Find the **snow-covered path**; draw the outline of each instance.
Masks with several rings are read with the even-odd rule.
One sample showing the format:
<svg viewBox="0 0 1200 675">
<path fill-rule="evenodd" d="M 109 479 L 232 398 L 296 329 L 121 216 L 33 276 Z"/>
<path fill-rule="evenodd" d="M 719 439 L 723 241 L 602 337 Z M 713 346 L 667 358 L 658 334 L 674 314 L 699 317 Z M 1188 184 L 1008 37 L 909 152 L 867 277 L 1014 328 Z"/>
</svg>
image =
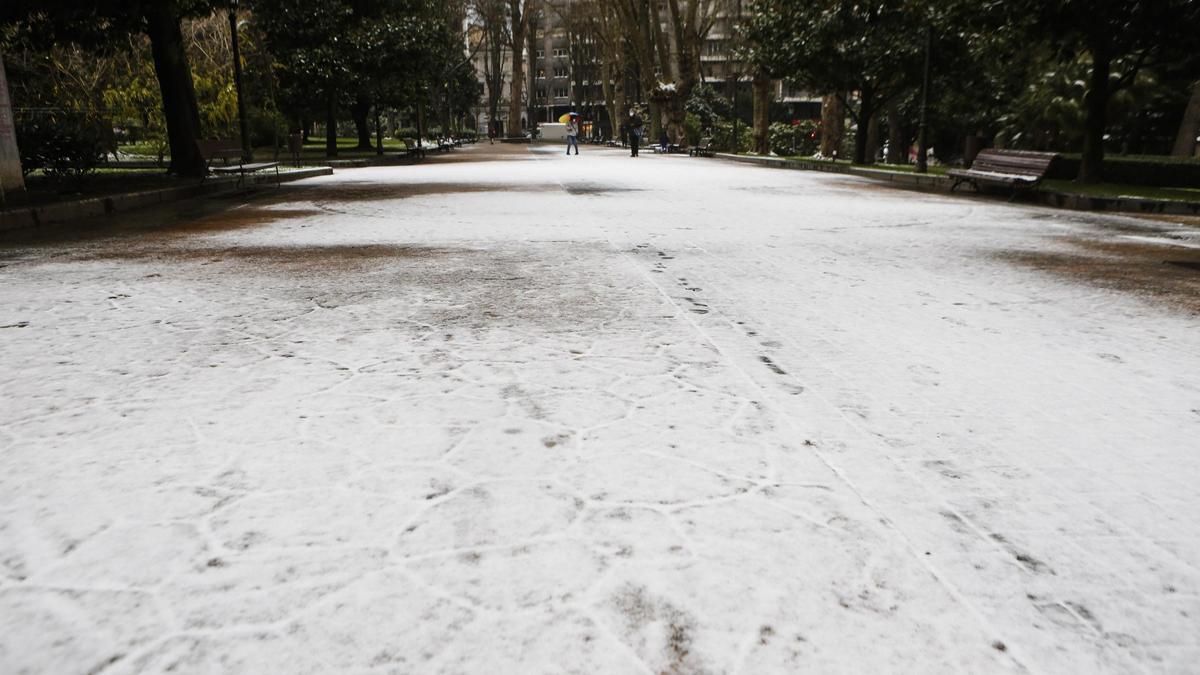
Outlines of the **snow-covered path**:
<svg viewBox="0 0 1200 675">
<path fill-rule="evenodd" d="M 1200 388 L 1195 228 L 889 190 L 854 178 L 593 149 L 568 159 L 551 147 L 478 146 L 416 166 L 353 170 L 288 186 L 228 211 L 204 202 L 138 218 L 137 226 L 69 240 L 0 244 L 0 672 L 790 673 L 795 672 L 1193 672 L 1200 660 Z"/>
</svg>

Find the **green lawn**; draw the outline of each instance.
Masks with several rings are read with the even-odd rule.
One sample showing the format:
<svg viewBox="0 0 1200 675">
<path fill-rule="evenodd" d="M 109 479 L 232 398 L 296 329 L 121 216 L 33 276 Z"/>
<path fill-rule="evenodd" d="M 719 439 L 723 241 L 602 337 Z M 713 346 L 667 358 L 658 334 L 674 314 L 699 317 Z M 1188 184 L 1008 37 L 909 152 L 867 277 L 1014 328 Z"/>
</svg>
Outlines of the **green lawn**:
<svg viewBox="0 0 1200 675">
<path fill-rule="evenodd" d="M 102 167 L 80 177 L 52 177 L 35 172 L 25 177 L 27 198 L 30 205 L 43 205 L 58 202 L 131 193 L 143 191 L 191 185 L 201 182 L 200 178 L 182 178 L 166 174 L 165 168 L 145 169 L 133 169 Z M 321 166 L 321 162 L 302 162 L 300 166 Z M 294 168 L 289 164 L 288 169 Z"/>
<path fill-rule="evenodd" d="M 49 177 L 35 173 L 25 178 L 28 203 L 35 205 L 163 188 L 197 183 L 199 179 L 182 179 L 168 175 L 162 170 L 99 169 L 84 176 L 76 178 Z"/>
<path fill-rule="evenodd" d="M 357 150 L 358 139 L 350 137 L 338 137 L 337 142 L 338 152 L 337 159 L 365 158 L 375 156 L 376 152 L 373 148 L 369 150 Z M 308 143 L 304 145 L 300 156 L 305 159 L 322 159 L 326 157 L 325 139 L 313 136 Z M 385 138 L 383 142 L 384 152 L 404 150 L 406 146 L 400 139 Z M 254 148 L 255 157 L 273 157 L 274 149 L 269 147 Z M 286 147 L 281 147 L 280 152 L 280 157 L 286 159 L 288 155 Z M 374 145 L 374 137 L 371 141 Z"/>
<path fill-rule="evenodd" d="M 1143 162 L 1177 164 L 1200 164 L 1200 158 L 1192 157 L 1177 157 L 1165 155 L 1125 155 L 1106 153 L 1104 160 L 1106 162 Z M 1061 153 L 1064 158 L 1075 160 L 1081 160 L 1081 153 Z"/>
<path fill-rule="evenodd" d="M 802 156 L 782 156 L 779 158 L 790 160 L 812 163 L 828 164 L 851 165 L 851 161 L 840 159 L 836 160 L 818 159 L 805 155 Z"/>
<path fill-rule="evenodd" d="M 118 146 L 119 152 L 123 154 L 142 155 L 156 158 L 159 150 L 159 144 L 155 142 L 146 141 L 129 144 L 122 144 Z"/>
<path fill-rule="evenodd" d="M 1110 198 L 1126 197 L 1178 201 L 1200 202 L 1200 188 L 1153 187 L 1107 183 L 1087 184 L 1066 180 L 1044 180 L 1039 188 L 1044 191 L 1051 191 L 1091 197 Z"/>
<path fill-rule="evenodd" d="M 1092 184 L 1084 184 L 1068 180 L 1043 180 L 1040 190 L 1092 197 L 1107 198 L 1125 197 L 1160 200 L 1177 201 L 1200 202 L 1200 188 L 1164 187 L 1153 187 L 1110 183 Z M 875 164 L 873 165 L 852 165 L 856 168 L 907 173 L 915 172 L 915 165 L 899 165 Z M 929 175 L 945 175 L 952 167 L 944 165 L 930 165 Z M 810 162 L 826 162 L 829 160 L 815 160 L 805 157 L 787 157 L 786 159 Z M 838 160 L 837 164 L 851 164 L 847 161 Z M 1188 162 L 1193 160 L 1183 159 L 1175 161 Z"/>
<path fill-rule="evenodd" d="M 808 156 L 784 156 L 783 159 L 809 163 L 842 165 L 856 168 L 886 171 L 891 171 L 911 173 L 915 172 L 916 166 L 911 164 L 895 165 L 880 163 L 868 165 L 854 164 L 849 160 L 838 159 L 834 160 L 815 159 Z M 952 167 L 941 165 L 929 165 L 928 173 L 934 175 L 944 175 Z"/>
<path fill-rule="evenodd" d="M 338 151 L 338 159 L 349 159 L 370 157 L 375 155 L 375 150 L 356 150 L 357 138 L 349 137 L 339 137 L 337 141 Z M 121 154 L 140 155 L 153 159 L 157 158 L 159 146 L 151 142 L 120 145 Z M 302 159 L 325 159 L 325 139 L 314 136 L 303 147 L 301 155 Z M 256 159 L 267 160 L 275 158 L 275 149 L 269 146 L 261 146 L 251 149 Z M 386 137 L 383 142 L 385 152 L 405 150 L 405 146 L 402 140 Z M 283 145 L 279 150 L 280 159 L 288 159 L 287 147 Z M 286 144 L 286 139 L 281 137 L 281 143 Z"/>
<path fill-rule="evenodd" d="M 886 164 L 880 163 L 869 165 L 853 165 L 857 168 L 885 171 L 892 171 L 906 173 L 914 173 L 917 166 L 908 164 L 902 165 Z M 932 164 L 928 166 L 928 174 L 935 175 L 945 175 L 952 167 L 944 165 L 934 165 Z"/>
</svg>

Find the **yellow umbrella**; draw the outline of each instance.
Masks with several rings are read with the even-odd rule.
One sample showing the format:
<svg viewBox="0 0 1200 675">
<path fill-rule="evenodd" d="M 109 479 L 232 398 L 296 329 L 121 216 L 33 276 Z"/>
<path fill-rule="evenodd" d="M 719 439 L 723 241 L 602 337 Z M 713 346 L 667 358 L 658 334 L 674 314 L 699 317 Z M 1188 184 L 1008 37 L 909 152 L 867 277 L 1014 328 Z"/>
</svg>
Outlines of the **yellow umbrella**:
<svg viewBox="0 0 1200 675">
<path fill-rule="evenodd" d="M 559 117 L 558 119 L 559 123 L 565 124 L 569 122 L 570 117 L 570 113 L 566 113 Z"/>
</svg>

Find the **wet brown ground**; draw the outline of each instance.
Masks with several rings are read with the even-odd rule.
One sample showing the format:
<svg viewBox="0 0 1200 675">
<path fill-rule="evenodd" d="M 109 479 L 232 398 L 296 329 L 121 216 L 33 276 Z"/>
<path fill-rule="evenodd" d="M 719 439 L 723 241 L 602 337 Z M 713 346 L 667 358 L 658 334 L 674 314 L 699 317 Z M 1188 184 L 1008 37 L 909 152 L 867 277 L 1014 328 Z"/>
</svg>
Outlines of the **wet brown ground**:
<svg viewBox="0 0 1200 675">
<path fill-rule="evenodd" d="M 0 265 L 21 260 L 34 251 L 52 250 L 51 257 L 81 260 L 130 260 L 259 265 L 297 270 L 307 265 L 326 271 L 360 268 L 372 261 L 427 258 L 444 253 L 431 249 L 393 245 L 339 246 L 312 248 L 257 246 L 220 247 L 179 245 L 189 237 L 254 228 L 274 222 L 318 217 L 332 210 L 328 205 L 397 200 L 427 196 L 495 192 L 542 192 L 563 189 L 563 185 L 538 183 L 390 182 L 348 180 L 332 184 L 298 184 L 190 200 L 137 212 L 33 231 L 0 233 Z M 1090 226 L 1092 235 L 1056 239 L 1067 247 L 1038 251 L 1008 251 L 996 255 L 1003 260 L 1077 282 L 1130 293 L 1194 314 L 1200 314 L 1200 249 L 1122 239 L 1123 233 L 1170 238 L 1169 228 L 1200 226 L 1199 217 L 1150 215 L 1136 219 L 1070 214 L 1048 209 L 1043 218 L 1066 218 Z M 426 163 L 505 161 L 536 158 L 527 144 L 483 143 L 445 153 L 430 153 Z M 889 186 L 868 181 L 834 180 L 827 185 L 853 192 L 895 190 Z M 582 182 L 565 187 L 574 195 L 603 195 L 612 187 Z M 765 194 L 793 195 L 791 188 L 761 188 Z M 344 172 L 353 179 L 353 168 Z"/>
<path fill-rule="evenodd" d="M 269 195 L 265 199 L 269 202 L 290 202 L 300 200 L 322 203 L 340 203 L 381 201 L 435 195 L 442 195 L 462 193 L 505 192 L 539 192 L 558 188 L 557 184 L 475 183 L 445 182 L 411 183 L 382 183 L 366 182 L 344 182 L 328 185 L 304 186 L 301 192 L 295 192 L 272 199 Z"/>
<path fill-rule="evenodd" d="M 270 207 L 272 203 L 290 201 L 296 194 L 292 185 L 277 189 L 253 191 L 196 198 L 121 214 L 22 230 L 0 232 L 0 260 L 28 248 L 53 248 L 112 239 L 145 238 L 176 238 L 193 234 L 209 234 L 255 227 L 279 220 L 308 217 L 323 213 L 318 209 L 290 207 Z"/>
<path fill-rule="evenodd" d="M 254 245 L 181 247 L 148 245 L 131 248 L 105 247 L 83 252 L 70 258 L 76 260 L 110 260 L 213 263 L 250 264 L 255 267 L 292 267 L 311 266 L 322 270 L 349 269 L 377 260 L 428 259 L 452 252 L 447 249 L 429 247 L 379 244 L 355 245 L 323 244 L 319 246 L 268 246 Z"/>
<path fill-rule="evenodd" d="M 1064 251 L 1010 251 L 997 254 L 1001 259 L 1046 273 L 1110 290 L 1133 293 L 1153 302 L 1195 315 L 1200 315 L 1200 250 L 1166 243 L 1161 244 L 1112 238 L 1098 239 L 1078 237 L 1067 237 L 1060 240 L 1071 248 Z"/>
</svg>

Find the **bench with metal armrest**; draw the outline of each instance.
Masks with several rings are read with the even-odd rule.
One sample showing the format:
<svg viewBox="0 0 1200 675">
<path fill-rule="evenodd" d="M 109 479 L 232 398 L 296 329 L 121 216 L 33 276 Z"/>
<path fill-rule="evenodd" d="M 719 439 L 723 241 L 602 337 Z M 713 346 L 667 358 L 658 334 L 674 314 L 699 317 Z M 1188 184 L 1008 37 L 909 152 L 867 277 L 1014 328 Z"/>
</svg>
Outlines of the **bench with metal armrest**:
<svg viewBox="0 0 1200 675">
<path fill-rule="evenodd" d="M 953 169 L 947 173 L 954 181 L 951 192 L 964 183 L 970 183 L 976 190 L 985 185 L 992 185 L 1010 188 L 1014 195 L 1018 189 L 1035 189 L 1046 176 L 1058 154 L 1052 153 L 993 149 L 980 151 L 969 169 Z"/>
<path fill-rule="evenodd" d="M 699 142 L 694 146 L 689 149 L 689 156 L 713 156 L 714 152 L 711 147 L 712 141 L 711 137 L 704 137 L 699 139 Z"/>
<path fill-rule="evenodd" d="M 235 139 L 210 139 L 196 141 L 199 150 L 206 163 L 207 172 L 215 174 L 238 174 L 238 187 L 242 185 L 246 176 L 267 169 L 275 169 L 277 185 L 280 183 L 278 169 L 280 163 L 276 161 L 266 162 L 242 162 L 242 148 L 240 142 Z M 222 165 L 213 166 L 214 159 L 222 159 Z M 236 160 L 236 164 L 230 164 L 231 159 Z"/>
</svg>

